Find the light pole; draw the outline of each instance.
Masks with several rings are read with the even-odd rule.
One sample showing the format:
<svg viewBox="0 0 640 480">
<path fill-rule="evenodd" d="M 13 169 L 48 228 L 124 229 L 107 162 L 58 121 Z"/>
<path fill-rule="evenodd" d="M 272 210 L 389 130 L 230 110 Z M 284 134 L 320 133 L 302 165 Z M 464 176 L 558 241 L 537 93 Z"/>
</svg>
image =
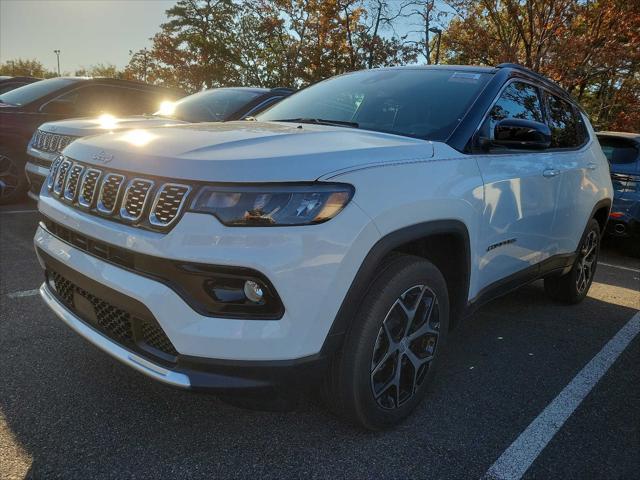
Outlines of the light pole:
<svg viewBox="0 0 640 480">
<path fill-rule="evenodd" d="M 59 78 L 61 76 L 60 69 L 60 55 L 61 51 L 58 49 L 53 52 L 56 54 L 57 58 L 57 70 Z"/>
<path fill-rule="evenodd" d="M 430 32 L 435 33 L 438 35 L 436 45 L 436 53 L 435 64 L 439 64 L 440 45 L 441 41 L 442 29 L 441 29 L 434 27 L 429 29 Z"/>
</svg>

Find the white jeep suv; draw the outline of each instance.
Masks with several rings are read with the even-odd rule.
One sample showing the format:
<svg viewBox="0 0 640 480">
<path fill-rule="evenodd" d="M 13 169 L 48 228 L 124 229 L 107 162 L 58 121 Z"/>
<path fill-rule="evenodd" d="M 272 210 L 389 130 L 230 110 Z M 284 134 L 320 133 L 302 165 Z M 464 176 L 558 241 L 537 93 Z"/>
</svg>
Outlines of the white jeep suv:
<svg viewBox="0 0 640 480">
<path fill-rule="evenodd" d="M 41 220 L 34 243 L 47 278 L 40 291 L 44 300 L 68 326 L 119 360 L 153 378 L 175 386 L 224 392 L 274 391 L 309 384 L 319 385 L 331 409 L 369 429 L 389 427 L 410 413 L 423 398 L 450 329 L 482 303 L 541 277 L 552 298 L 575 304 L 585 297 L 592 281 L 613 193 L 608 165 L 584 113 L 560 87 L 518 65 L 494 67 L 405 67 L 362 71 L 331 78 L 295 94 L 250 121 L 142 129 L 75 140 L 56 161 L 39 197 Z"/>
</svg>

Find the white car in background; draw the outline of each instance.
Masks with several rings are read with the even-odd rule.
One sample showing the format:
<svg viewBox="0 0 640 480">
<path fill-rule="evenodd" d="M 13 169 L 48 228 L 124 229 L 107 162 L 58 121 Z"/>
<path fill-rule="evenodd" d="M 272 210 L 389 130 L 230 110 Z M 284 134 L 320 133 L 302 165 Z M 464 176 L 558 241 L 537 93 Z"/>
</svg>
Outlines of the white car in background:
<svg viewBox="0 0 640 480">
<path fill-rule="evenodd" d="M 175 102 L 163 102 L 159 111 L 151 115 L 142 115 L 118 118 L 108 114 L 93 118 L 80 118 L 44 123 L 37 129 L 27 147 L 28 160 L 25 170 L 29 184 L 29 196 L 37 201 L 43 182 L 48 174 L 51 163 L 58 157 L 64 148 L 77 138 L 93 135 L 132 129 L 141 129 L 187 123 L 228 121 L 241 119 L 258 113 L 291 94 L 293 90 L 286 88 L 272 88 L 234 87 L 212 89 L 187 96 Z"/>
<path fill-rule="evenodd" d="M 368 429 L 381 429 L 398 423 L 421 402 L 439 361 L 448 332 L 482 303 L 541 277 L 551 298 L 568 303 L 581 302 L 591 285 L 613 193 L 608 165 L 585 115 L 564 90 L 537 74 L 513 64 L 496 67 L 409 67 L 369 70 L 337 76 L 296 93 L 250 121 L 140 129 L 77 140 L 55 162 L 38 204 L 43 219 L 35 234 L 35 247 L 47 278 L 40 291 L 45 302 L 72 329 L 125 364 L 162 382 L 179 387 L 227 392 L 266 391 L 316 385 L 333 411 Z"/>
</svg>

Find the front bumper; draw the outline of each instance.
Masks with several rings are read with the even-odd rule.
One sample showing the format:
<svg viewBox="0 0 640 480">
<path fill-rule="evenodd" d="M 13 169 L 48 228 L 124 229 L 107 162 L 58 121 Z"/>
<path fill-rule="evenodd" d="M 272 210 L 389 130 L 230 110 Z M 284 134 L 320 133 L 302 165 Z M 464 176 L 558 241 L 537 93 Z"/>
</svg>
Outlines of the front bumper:
<svg viewBox="0 0 640 480">
<path fill-rule="evenodd" d="M 89 292 L 92 283 L 130 299 L 117 306 L 127 310 L 134 304 L 142 304 L 169 339 L 177 354 L 175 362 L 166 363 L 105 335 L 58 299 L 48 286 L 43 286 L 43 298 L 64 321 L 86 338 L 128 365 L 163 382 L 183 387 L 222 390 L 259 389 L 316 380 L 332 350 L 324 346 L 337 344 L 329 333 L 338 311 L 356 273 L 369 249 L 379 239 L 379 232 L 354 202 L 330 222 L 313 227 L 232 229 L 223 226 L 211 216 L 200 214 L 186 214 L 173 230 L 165 234 L 146 231 L 93 216 L 58 201 L 43 191 L 39 204 L 40 211 L 51 220 L 83 235 L 129 251 L 166 259 L 249 268 L 262 273 L 273 285 L 284 305 L 284 312 L 280 319 L 254 319 L 222 318 L 198 312 L 169 285 L 98 257 L 49 232 L 43 222 L 37 230 L 34 241 L 41 264 L 46 270 L 49 257 L 65 268 L 65 276 L 79 278 L 75 283 Z"/>
<path fill-rule="evenodd" d="M 269 391 L 274 389 L 299 387 L 304 384 L 312 384 L 319 381 L 328 363 L 328 359 L 318 355 L 313 357 L 291 361 L 258 362 L 226 361 L 219 361 L 179 355 L 175 366 L 164 366 L 122 346 L 92 327 L 64 304 L 53 292 L 45 281 L 40 288 L 40 296 L 49 307 L 64 323 L 91 343 L 126 365 L 158 381 L 174 387 L 193 389 L 200 389 L 225 393 L 243 391 L 252 392 Z"/>
</svg>

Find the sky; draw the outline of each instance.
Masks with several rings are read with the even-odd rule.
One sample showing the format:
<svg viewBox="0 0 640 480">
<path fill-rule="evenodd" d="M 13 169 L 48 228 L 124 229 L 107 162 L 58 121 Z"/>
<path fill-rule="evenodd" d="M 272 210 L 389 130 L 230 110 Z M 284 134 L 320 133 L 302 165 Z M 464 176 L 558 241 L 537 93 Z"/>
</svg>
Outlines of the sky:
<svg viewBox="0 0 640 480">
<path fill-rule="evenodd" d="M 159 31 L 159 25 L 166 20 L 165 11 L 175 4 L 174 0 L 0 0 L 0 63 L 16 58 L 37 59 L 48 69 L 56 70 L 56 56 L 53 50 L 60 49 L 61 70 L 73 73 L 76 69 L 98 63 L 111 63 L 122 69 L 129 63 L 129 50 L 135 51 L 152 45 L 149 38 Z"/>
<path fill-rule="evenodd" d="M 0 0 L 0 63 L 17 58 L 40 60 L 47 69 L 57 70 L 55 50 L 60 50 L 61 71 L 72 74 L 78 69 L 99 63 L 112 64 L 121 69 L 127 65 L 130 57 L 129 50 L 135 51 L 151 45 L 150 37 L 159 31 L 160 24 L 166 21 L 165 11 L 175 4 L 177 0 Z M 406 20 L 398 26 L 399 34 L 414 30 L 415 20 Z"/>
</svg>

